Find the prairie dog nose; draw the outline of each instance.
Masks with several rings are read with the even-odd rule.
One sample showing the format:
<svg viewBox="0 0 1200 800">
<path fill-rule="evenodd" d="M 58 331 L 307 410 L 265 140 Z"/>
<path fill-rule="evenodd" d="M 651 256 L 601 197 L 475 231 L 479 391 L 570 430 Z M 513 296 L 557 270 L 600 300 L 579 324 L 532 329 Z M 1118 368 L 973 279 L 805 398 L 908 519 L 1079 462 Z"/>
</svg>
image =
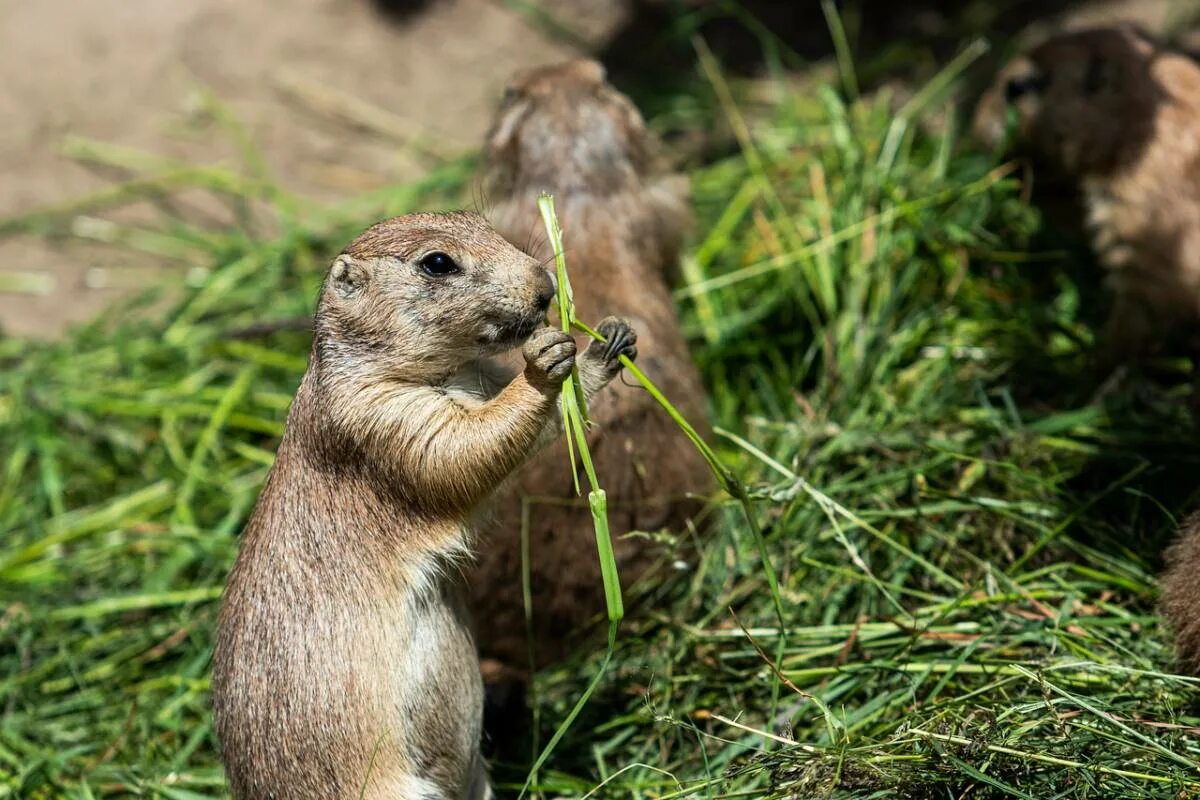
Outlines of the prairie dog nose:
<svg viewBox="0 0 1200 800">
<path fill-rule="evenodd" d="M 536 297 L 536 301 L 539 308 L 544 311 L 548 309 L 557 292 L 557 284 L 553 274 L 545 270 L 540 270 L 542 278 Z"/>
</svg>

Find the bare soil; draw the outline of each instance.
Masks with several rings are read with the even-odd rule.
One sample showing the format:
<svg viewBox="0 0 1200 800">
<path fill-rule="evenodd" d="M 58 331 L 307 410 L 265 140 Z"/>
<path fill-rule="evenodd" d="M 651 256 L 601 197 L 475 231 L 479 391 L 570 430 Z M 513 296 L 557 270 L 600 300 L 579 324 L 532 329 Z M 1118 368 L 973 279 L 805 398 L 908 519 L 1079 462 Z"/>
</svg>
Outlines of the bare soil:
<svg viewBox="0 0 1200 800">
<path fill-rule="evenodd" d="M 88 168 L 62 154 L 72 135 L 202 163 L 234 163 L 237 153 L 228 136 L 202 122 L 197 100 L 205 90 L 230 107 L 263 152 L 268 168 L 284 187 L 302 195 L 331 199 L 420 175 L 422 167 L 415 153 L 398 139 L 404 132 L 422 133 L 443 152 L 477 147 L 507 77 L 516 69 L 573 55 L 571 47 L 538 30 L 528 17 L 495 0 L 441 0 L 402 18 L 387 15 L 367 0 L 0 0 L 0 218 L 71 199 L 108 187 L 113 177 Z M 151 266 L 120 248 L 28 237 L 0 238 L 0 271 L 46 275 L 41 293 L 0 292 L 0 330 L 13 335 L 54 336 L 70 324 L 90 318 L 122 290 L 97 286 L 117 275 L 127 284 Z M 556 2 L 580 21 L 579 29 L 602 38 L 620 22 L 621 3 Z M 313 112 L 323 96 L 394 114 L 370 132 Z"/>
<path fill-rule="evenodd" d="M 114 176 L 64 156 L 64 145 L 77 136 L 199 163 L 236 163 L 238 156 L 230 136 L 217 129 L 198 100 L 206 92 L 228 106 L 263 152 L 268 169 L 288 191 L 329 200 L 419 176 L 425 167 L 404 138 L 417 133 L 444 153 L 476 148 L 504 84 L 513 70 L 575 55 L 574 46 L 554 37 L 508 0 L 36 0 L 0 0 L 0 219 L 110 187 Z M 161 259 L 131 255 L 127 248 L 27 236 L 0 238 L 0 333 L 47 338 L 93 316 L 120 293 L 142 284 L 144 275 L 162 275 Z M 623 43 L 643 50 L 631 24 L 635 0 L 538 0 L 533 4 L 568 22 L 584 48 L 603 53 Z M 1129 17 L 1158 30 L 1181 0 L 1104 0 L 1087 4 L 1089 23 Z M 352 105 L 375 121 L 366 130 L 318 111 L 331 105 Z M 29 273 L 41 278 L 39 291 L 4 292 L 5 273 Z M 404 15 L 383 13 L 383 6 L 415 8 Z M 655 10 L 658 0 L 640 0 L 639 11 Z"/>
</svg>

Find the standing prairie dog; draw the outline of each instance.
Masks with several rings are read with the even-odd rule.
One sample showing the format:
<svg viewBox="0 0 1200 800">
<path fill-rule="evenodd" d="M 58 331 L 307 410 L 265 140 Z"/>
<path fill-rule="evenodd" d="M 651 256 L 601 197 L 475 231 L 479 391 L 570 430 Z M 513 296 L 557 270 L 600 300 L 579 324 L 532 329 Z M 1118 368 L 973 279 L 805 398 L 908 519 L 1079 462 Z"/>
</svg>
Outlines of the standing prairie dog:
<svg viewBox="0 0 1200 800">
<path fill-rule="evenodd" d="M 475 213 L 413 214 L 379 223 L 356 238 L 332 264 L 318 301 L 310 363 L 296 394 L 273 468 L 248 523 L 220 614 L 213 672 L 214 717 L 233 794 L 239 800 L 323 800 L 364 797 L 381 800 L 477 800 L 491 795 L 480 751 L 482 688 L 473 636 L 457 579 L 472 540 L 473 519 L 489 495 L 544 440 L 556 435 L 555 400 L 575 361 L 576 345 L 568 335 L 542 326 L 554 285 L 542 266 L 506 242 Z M 591 346 L 577 361 L 586 392 L 595 393 L 618 372 L 618 355 L 634 353 L 632 331 L 621 321 L 605 320 L 611 346 Z M 506 373 L 490 358 L 523 344 L 524 370 Z"/>
<path fill-rule="evenodd" d="M 1007 66 L 981 101 L 975 119 L 976 134 L 993 147 L 1003 139 L 1009 118 L 1015 119 L 1015 144 L 1039 165 L 1075 182 L 1081 190 L 1094 248 L 1107 272 L 1114 302 L 1105 334 L 1108 356 L 1116 360 L 1139 356 L 1169 334 L 1185 332 L 1200 319 L 1200 65 L 1184 55 L 1169 51 L 1132 27 L 1089 29 L 1057 36 L 1036 47 Z"/>
<path fill-rule="evenodd" d="M 539 192 L 552 193 L 564 233 L 564 243 L 579 317 L 586 321 L 613 314 L 629 318 L 637 328 L 644 355 L 638 365 L 702 432 L 707 415 L 703 386 L 681 331 L 669 286 L 691 218 L 686 178 L 666 170 L 655 138 L 630 100 L 607 83 L 602 65 L 587 59 L 520 72 L 510 83 L 485 144 L 481 180 L 490 221 L 501 234 L 542 261 L 553 257 L 535 206 Z M 499 623 L 479 632 L 481 653 L 504 666 L 528 665 L 519 550 L 522 498 L 528 499 L 534 650 L 542 663 L 566 654 L 573 638 L 605 609 L 590 512 L 574 493 L 565 444 L 558 444 L 526 465 L 497 500 L 497 518 L 470 582 L 473 607 Z M 611 528 L 623 584 L 627 586 L 656 561 L 663 548 L 644 536 L 627 536 L 632 531 L 655 532 L 665 528 L 686 535 L 688 519 L 703 507 L 694 497 L 712 489 L 708 466 L 653 399 L 641 387 L 614 382 L 599 396 L 589 440 L 601 483 L 608 492 Z"/>
</svg>

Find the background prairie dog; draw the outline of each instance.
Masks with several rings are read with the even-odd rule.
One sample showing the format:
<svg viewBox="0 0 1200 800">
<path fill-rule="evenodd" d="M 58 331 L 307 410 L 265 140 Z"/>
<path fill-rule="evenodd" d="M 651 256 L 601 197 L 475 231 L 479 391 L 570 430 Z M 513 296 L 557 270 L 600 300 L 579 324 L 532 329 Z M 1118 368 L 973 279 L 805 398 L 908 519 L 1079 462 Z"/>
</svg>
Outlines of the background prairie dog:
<svg viewBox="0 0 1200 800">
<path fill-rule="evenodd" d="M 506 238 L 542 260 L 552 257 L 535 204 L 539 191 L 552 193 L 560 216 L 579 318 L 590 321 L 613 313 L 632 319 L 644 352 L 638 364 L 703 432 L 707 414 L 703 388 L 681 332 L 668 285 L 690 220 L 687 179 L 665 171 L 657 141 L 630 100 L 606 82 L 603 67 L 594 61 L 578 60 L 521 73 L 513 78 L 486 140 L 482 179 L 489 219 Z M 492 545 L 484 549 L 470 585 L 473 605 L 502 623 L 480 632 L 481 654 L 521 668 L 528 663 L 520 574 L 521 496 L 544 499 L 531 505 L 530 545 L 536 653 L 543 662 L 563 655 L 576 633 L 605 608 L 589 513 L 584 504 L 569 508 L 564 502 L 575 498 L 564 444 L 541 453 L 519 473 L 498 502 L 496 523 L 489 528 Z M 601 480 L 610 495 L 610 518 L 622 579 L 626 585 L 644 573 L 662 550 L 644 537 L 619 538 L 631 531 L 686 530 L 686 522 L 701 506 L 687 495 L 709 491 L 712 479 L 705 463 L 645 390 L 615 382 L 604 391 L 594 411 L 590 442 Z"/>
<path fill-rule="evenodd" d="M 1166 552 L 1167 569 L 1162 579 L 1162 593 L 1160 603 L 1160 611 L 1174 631 L 1179 664 L 1182 669 L 1194 674 L 1200 674 L 1200 512 L 1183 523 L 1177 540 Z"/>
<path fill-rule="evenodd" d="M 1134 28 L 1118 27 L 1069 32 L 1046 41 L 1007 66 L 980 102 L 975 121 L 976 134 L 993 147 L 1003 139 L 1009 117 L 1015 118 L 1015 144 L 1040 166 L 1077 182 L 1083 196 L 1087 223 L 1097 255 L 1108 272 L 1113 304 L 1106 333 L 1108 355 L 1118 360 L 1139 355 L 1167 335 L 1188 329 L 1200 318 L 1200 66 L 1186 56 L 1165 49 Z"/>
<path fill-rule="evenodd" d="M 242 800 L 355 798 L 479 798 L 491 796 L 479 750 L 482 691 L 471 627 L 456 582 L 479 505 L 544 438 L 555 434 L 555 400 L 575 361 L 576 344 L 564 333 L 541 326 L 554 289 L 544 268 L 500 237 L 476 213 L 413 214 L 380 223 L 364 232 L 333 262 L 319 298 L 310 363 L 296 394 L 276 461 L 244 533 L 241 552 L 229 579 L 218 630 L 213 679 L 215 722 L 234 796 Z M 590 347 L 578 361 L 586 387 L 597 391 L 617 372 L 620 352 L 631 353 L 633 336 L 624 324 L 609 319 L 605 326 L 616 347 Z M 524 370 L 508 374 L 489 358 L 523 343 Z"/>
</svg>

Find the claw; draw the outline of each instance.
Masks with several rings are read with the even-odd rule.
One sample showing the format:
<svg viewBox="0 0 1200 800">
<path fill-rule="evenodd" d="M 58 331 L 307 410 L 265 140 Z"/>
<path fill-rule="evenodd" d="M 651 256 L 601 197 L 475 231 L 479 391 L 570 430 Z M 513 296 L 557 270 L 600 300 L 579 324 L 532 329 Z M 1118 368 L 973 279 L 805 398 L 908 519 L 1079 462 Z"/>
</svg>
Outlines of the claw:
<svg viewBox="0 0 1200 800">
<path fill-rule="evenodd" d="M 614 361 L 636 343 L 636 334 L 628 322 L 619 318 L 611 317 L 602 321 L 598 327 L 598 332 L 607 339 L 604 344 L 603 357 L 606 362 Z"/>
<path fill-rule="evenodd" d="M 623 327 L 619 327 L 612 335 L 608 337 L 604 353 L 604 357 L 606 361 L 611 361 L 618 357 L 620 353 L 624 351 L 628 345 L 627 328 Z"/>
</svg>

